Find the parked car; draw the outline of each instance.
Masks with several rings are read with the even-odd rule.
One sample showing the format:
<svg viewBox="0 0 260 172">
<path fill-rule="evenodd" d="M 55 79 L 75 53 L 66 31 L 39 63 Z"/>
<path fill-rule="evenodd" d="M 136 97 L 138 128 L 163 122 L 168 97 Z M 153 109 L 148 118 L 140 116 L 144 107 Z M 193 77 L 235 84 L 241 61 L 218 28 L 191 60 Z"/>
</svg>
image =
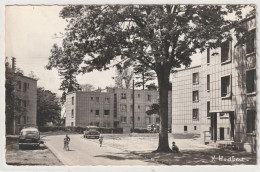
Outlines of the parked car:
<svg viewBox="0 0 260 172">
<path fill-rule="evenodd" d="M 41 143 L 43 143 L 40 140 L 40 133 L 38 129 L 34 127 L 27 127 L 23 128 L 20 132 L 19 139 L 19 149 L 21 149 L 25 147 L 26 146 L 33 146 L 37 148 L 39 148 L 40 144 Z"/>
<path fill-rule="evenodd" d="M 100 133 L 97 129 L 97 127 L 95 126 L 87 126 L 85 131 L 84 132 L 84 136 L 83 134 L 84 138 L 95 138 L 99 139 Z"/>
</svg>

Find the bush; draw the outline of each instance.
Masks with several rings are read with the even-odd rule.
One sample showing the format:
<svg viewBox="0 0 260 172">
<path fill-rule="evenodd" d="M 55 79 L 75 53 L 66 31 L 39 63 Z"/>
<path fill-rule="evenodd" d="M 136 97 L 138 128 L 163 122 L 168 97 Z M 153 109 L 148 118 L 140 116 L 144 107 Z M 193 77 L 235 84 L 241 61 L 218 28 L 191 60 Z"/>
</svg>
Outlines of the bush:
<svg viewBox="0 0 260 172">
<path fill-rule="evenodd" d="M 82 134 L 86 129 L 86 127 L 72 126 L 66 126 L 68 127 L 62 126 L 41 126 L 37 128 L 40 130 L 38 131 L 43 132 L 50 132 L 59 131 L 70 132 L 74 132 Z M 101 133 L 107 134 L 108 133 L 120 134 L 123 133 L 123 129 L 121 128 L 106 128 L 100 127 L 96 129 Z"/>
<path fill-rule="evenodd" d="M 131 131 L 130 129 L 131 133 L 148 133 L 150 132 L 146 129 L 137 128 L 133 129 L 131 127 Z"/>
</svg>

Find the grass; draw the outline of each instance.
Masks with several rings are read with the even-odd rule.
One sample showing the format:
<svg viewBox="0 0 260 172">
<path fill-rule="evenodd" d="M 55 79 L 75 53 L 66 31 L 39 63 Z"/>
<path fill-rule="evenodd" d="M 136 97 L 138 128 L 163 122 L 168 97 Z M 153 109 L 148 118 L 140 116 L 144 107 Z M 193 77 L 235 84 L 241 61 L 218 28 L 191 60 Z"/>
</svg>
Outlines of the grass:
<svg viewBox="0 0 260 172">
<path fill-rule="evenodd" d="M 32 147 L 27 147 L 26 149 L 20 150 L 18 144 L 18 138 L 16 137 L 7 137 L 6 140 L 6 164 L 11 165 L 18 165 L 16 166 L 23 165 L 34 165 L 51 166 L 53 165 L 58 166 L 63 165 L 57 158 L 45 145 L 41 145 L 39 149 L 35 149 Z"/>
</svg>

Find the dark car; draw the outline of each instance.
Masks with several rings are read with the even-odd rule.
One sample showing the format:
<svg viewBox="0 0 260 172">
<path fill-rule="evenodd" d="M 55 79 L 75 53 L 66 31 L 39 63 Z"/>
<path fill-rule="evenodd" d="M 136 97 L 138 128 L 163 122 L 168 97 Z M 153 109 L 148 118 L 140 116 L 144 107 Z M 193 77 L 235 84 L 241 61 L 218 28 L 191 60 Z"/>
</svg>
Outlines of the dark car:
<svg viewBox="0 0 260 172">
<path fill-rule="evenodd" d="M 83 134 L 84 138 L 95 138 L 99 139 L 100 133 L 101 132 L 97 131 L 97 127 L 95 126 L 87 126 L 86 129 L 86 131 L 84 131 L 84 136 Z"/>
<path fill-rule="evenodd" d="M 23 149 L 26 146 L 33 146 L 37 148 L 39 148 L 41 142 L 40 139 L 40 133 L 38 129 L 33 127 L 26 127 L 28 128 L 24 128 L 20 131 L 19 140 L 19 149 Z"/>
</svg>

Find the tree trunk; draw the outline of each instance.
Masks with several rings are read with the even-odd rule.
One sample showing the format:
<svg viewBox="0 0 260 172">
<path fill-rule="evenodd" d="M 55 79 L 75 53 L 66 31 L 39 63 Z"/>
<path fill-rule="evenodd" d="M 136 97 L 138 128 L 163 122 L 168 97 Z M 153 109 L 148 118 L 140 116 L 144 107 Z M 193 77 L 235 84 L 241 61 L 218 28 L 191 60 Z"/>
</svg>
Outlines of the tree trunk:
<svg viewBox="0 0 260 172">
<path fill-rule="evenodd" d="M 167 67 L 162 67 L 160 71 L 157 72 L 158 83 L 159 89 L 159 102 L 160 110 L 159 108 L 160 119 L 160 123 L 159 140 L 159 144 L 157 150 L 154 152 L 171 152 L 171 149 L 169 148 L 168 137 L 168 93 L 169 83 L 170 69 Z"/>
</svg>

